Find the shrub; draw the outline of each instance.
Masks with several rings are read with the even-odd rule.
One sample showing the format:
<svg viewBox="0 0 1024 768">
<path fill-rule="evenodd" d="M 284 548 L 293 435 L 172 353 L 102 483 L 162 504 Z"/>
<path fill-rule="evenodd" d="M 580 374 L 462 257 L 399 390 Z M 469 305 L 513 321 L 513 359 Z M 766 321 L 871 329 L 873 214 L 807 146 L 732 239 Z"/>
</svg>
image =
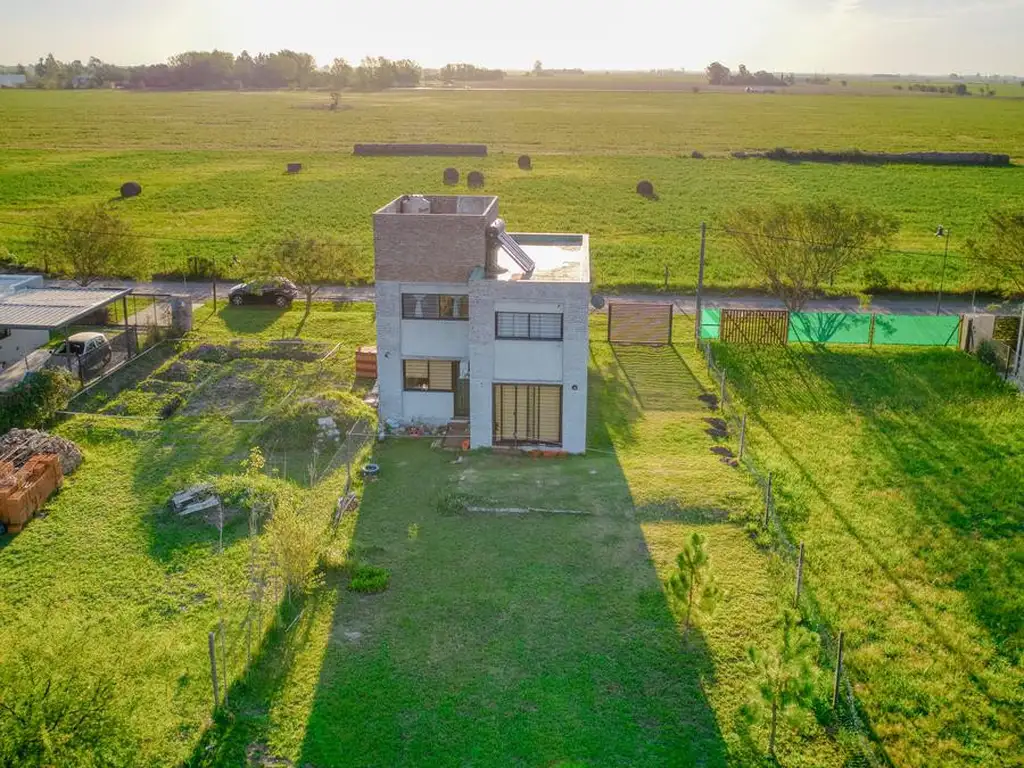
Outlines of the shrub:
<svg viewBox="0 0 1024 768">
<path fill-rule="evenodd" d="M 862 281 L 866 288 L 867 292 L 881 292 L 889 289 L 889 281 L 886 275 L 876 267 L 868 267 L 863 272 Z"/>
<path fill-rule="evenodd" d="M 290 501 L 277 507 L 266 528 L 275 562 L 290 598 L 304 594 L 315 586 L 317 568 L 324 546 L 324 526 L 322 518 Z"/>
<path fill-rule="evenodd" d="M 356 566 L 353 570 L 349 588 L 352 591 L 364 593 L 375 593 L 384 591 L 389 587 L 390 573 L 387 569 L 371 565 L 363 564 Z"/>
<path fill-rule="evenodd" d="M 65 409 L 76 388 L 75 378 L 67 371 L 62 369 L 44 369 L 40 371 L 28 374 L 22 382 L 5 394 L 0 394 L 0 435 L 14 427 L 27 428 L 42 428 L 53 420 L 58 411 Z"/>
</svg>

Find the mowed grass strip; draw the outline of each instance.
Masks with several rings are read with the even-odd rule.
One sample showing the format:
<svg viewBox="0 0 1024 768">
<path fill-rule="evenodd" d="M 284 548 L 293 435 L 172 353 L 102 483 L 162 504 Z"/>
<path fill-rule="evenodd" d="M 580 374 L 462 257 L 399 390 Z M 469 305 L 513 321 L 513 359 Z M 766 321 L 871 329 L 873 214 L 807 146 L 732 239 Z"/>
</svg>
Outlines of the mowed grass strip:
<svg viewBox="0 0 1024 768">
<path fill-rule="evenodd" d="M 1019 764 L 1024 703 L 1022 568 L 1024 545 L 1021 486 L 1024 469 L 1024 405 L 1019 396 L 973 359 L 952 350 L 910 349 L 763 348 L 717 345 L 715 353 L 750 413 L 749 441 L 753 452 L 775 476 L 775 495 L 784 526 L 807 547 L 806 583 L 834 628 L 846 630 L 847 663 L 859 698 L 895 765 L 991 766 Z"/>
<path fill-rule="evenodd" d="M 994 151 L 1024 159 L 1024 100 L 947 99 L 918 96 L 781 95 L 777 98 L 739 93 L 554 93 L 424 92 L 345 96 L 349 108 L 338 112 L 314 108 L 326 102 L 326 94 L 242 93 L 5 93 L 1 94 L 0 219 L 26 226 L 61 205 L 108 201 L 128 179 L 144 185 L 141 197 L 113 203 L 142 232 L 170 238 L 203 238 L 203 243 L 153 240 L 155 273 L 181 273 L 193 257 L 220 258 L 222 269 L 233 256 L 259 251 L 293 230 L 342 239 L 358 254 L 356 271 L 346 279 L 369 280 L 372 276 L 371 212 L 403 192 L 455 192 L 440 182 L 445 167 L 482 171 L 512 230 L 591 232 L 595 284 L 602 289 L 662 287 L 667 265 L 671 290 L 688 290 L 695 284 L 700 221 L 711 224 L 706 283 L 713 287 L 757 287 L 756 278 L 745 271 L 730 241 L 714 229 L 736 208 L 769 200 L 816 200 L 827 196 L 883 209 L 904 224 L 894 247 L 915 253 L 880 255 L 869 275 L 860 267 L 838 277 L 835 289 L 935 290 L 942 276 L 942 252 L 933 234 L 940 223 L 954 232 L 945 286 L 949 290 L 985 289 L 967 274 L 964 244 L 978 233 L 987 213 L 1015 199 L 1019 169 L 830 166 L 730 159 L 730 151 L 759 148 Z M 363 158 L 350 155 L 353 143 L 376 141 L 473 141 L 491 145 L 488 158 Z M 0 234 L 16 258 L 32 260 L 32 229 L 0 222 Z M 634 189 L 640 179 L 652 180 L 659 199 L 638 198 Z M 520 151 L 534 156 L 533 171 L 523 173 L 515 166 Z M 285 162 L 303 162 L 302 174 L 285 175 Z M 706 160 L 691 160 L 694 148 L 712 155 Z"/>
</svg>

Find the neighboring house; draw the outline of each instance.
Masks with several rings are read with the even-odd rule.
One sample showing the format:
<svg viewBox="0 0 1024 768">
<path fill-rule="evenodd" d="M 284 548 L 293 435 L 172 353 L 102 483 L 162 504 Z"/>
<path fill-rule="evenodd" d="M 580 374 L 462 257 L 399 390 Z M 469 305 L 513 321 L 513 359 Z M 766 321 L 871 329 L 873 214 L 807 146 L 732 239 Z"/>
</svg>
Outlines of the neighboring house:
<svg viewBox="0 0 1024 768">
<path fill-rule="evenodd" d="M 382 421 L 403 424 L 464 422 L 472 449 L 497 445 L 551 448 L 579 454 L 586 450 L 588 327 L 590 291 L 589 237 L 584 234 L 511 234 L 498 216 L 498 198 L 491 196 L 413 196 L 400 197 L 374 213 L 375 271 L 380 416 Z"/>
<path fill-rule="evenodd" d="M 27 76 L 23 74 L 0 74 L 0 88 L 11 88 L 23 86 L 27 84 Z"/>
<path fill-rule="evenodd" d="M 45 330 L 31 330 L 0 327 L 0 370 L 20 361 L 35 350 L 49 342 L 49 332 Z M 0 275 L 0 299 L 29 288 L 41 288 L 43 284 L 42 277 L 37 275 L 24 276 L 20 275 Z"/>
</svg>

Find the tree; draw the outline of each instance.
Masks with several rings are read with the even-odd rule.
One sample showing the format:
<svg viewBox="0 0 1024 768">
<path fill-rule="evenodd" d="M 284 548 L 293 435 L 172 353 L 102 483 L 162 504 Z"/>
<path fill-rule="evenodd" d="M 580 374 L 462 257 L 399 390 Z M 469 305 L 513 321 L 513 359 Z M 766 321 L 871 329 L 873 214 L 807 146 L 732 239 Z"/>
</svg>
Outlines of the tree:
<svg viewBox="0 0 1024 768">
<path fill-rule="evenodd" d="M 306 300 L 306 313 L 310 311 L 313 297 L 325 282 L 349 284 L 354 273 L 354 262 L 350 249 L 332 240 L 307 237 L 296 234 L 288 237 L 270 251 L 263 264 L 258 266 L 265 276 L 281 276 L 292 280 L 302 291 Z"/>
<path fill-rule="evenodd" d="M 787 608 L 782 617 L 782 635 L 778 646 L 767 651 L 752 647 L 748 647 L 748 659 L 756 675 L 753 697 L 742 709 L 743 717 L 750 723 L 769 720 L 769 732 L 768 753 L 774 757 L 777 727 L 780 716 L 795 727 L 806 718 L 807 710 L 813 700 L 818 674 L 815 660 L 818 650 L 817 638 L 799 623 L 799 616 Z"/>
<path fill-rule="evenodd" d="M 333 86 L 338 89 L 342 89 L 349 86 L 351 82 L 353 70 L 352 66 L 343 58 L 335 58 L 332 63 L 329 70 Z"/>
<path fill-rule="evenodd" d="M 54 214 L 39 228 L 35 246 L 42 258 L 43 271 L 52 271 L 70 278 L 83 287 L 102 277 L 144 277 L 147 263 L 147 251 L 142 241 L 133 235 L 130 224 L 104 204 L 78 209 L 61 209 Z"/>
<path fill-rule="evenodd" d="M 779 203 L 758 208 L 739 208 L 727 218 L 726 231 L 736 244 L 749 269 L 792 311 L 799 311 L 809 298 L 818 293 L 825 282 L 831 283 L 842 270 L 867 261 L 871 258 L 871 250 L 883 247 L 899 229 L 898 221 L 889 215 L 866 208 L 848 207 L 834 201 L 799 204 Z"/>
<path fill-rule="evenodd" d="M 705 613 L 712 612 L 719 595 L 719 591 L 710 572 L 710 557 L 705 547 L 707 538 L 695 531 L 677 557 L 677 571 L 670 577 L 669 587 L 674 597 L 684 606 L 685 612 L 684 630 L 688 631 L 695 602 L 698 608 Z"/>
<path fill-rule="evenodd" d="M 998 286 L 1005 295 L 1024 294 L 1024 210 L 1016 212 L 1000 211 L 990 213 L 980 241 L 970 240 L 968 246 L 973 270 L 980 278 L 985 279 Z"/>
<path fill-rule="evenodd" d="M 541 60 L 535 60 L 532 69 L 532 74 L 538 77 L 543 74 L 543 65 Z"/>
<path fill-rule="evenodd" d="M 726 85 L 730 82 L 731 74 L 730 69 L 719 62 L 715 61 L 706 68 L 706 73 L 708 80 L 711 85 Z"/>
</svg>

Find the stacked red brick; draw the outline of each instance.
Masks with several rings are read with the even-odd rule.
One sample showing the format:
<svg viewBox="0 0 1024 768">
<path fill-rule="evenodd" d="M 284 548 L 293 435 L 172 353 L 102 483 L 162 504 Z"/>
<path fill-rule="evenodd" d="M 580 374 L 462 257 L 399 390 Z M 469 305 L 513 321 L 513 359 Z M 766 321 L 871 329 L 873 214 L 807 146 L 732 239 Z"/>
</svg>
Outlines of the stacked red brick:
<svg viewBox="0 0 1024 768">
<path fill-rule="evenodd" d="M 35 454 L 16 472 L 11 462 L 0 462 L 0 522 L 4 523 L 9 531 L 18 533 L 37 510 L 41 509 L 52 493 L 62 485 L 63 475 L 59 458 L 53 454 Z"/>
</svg>

